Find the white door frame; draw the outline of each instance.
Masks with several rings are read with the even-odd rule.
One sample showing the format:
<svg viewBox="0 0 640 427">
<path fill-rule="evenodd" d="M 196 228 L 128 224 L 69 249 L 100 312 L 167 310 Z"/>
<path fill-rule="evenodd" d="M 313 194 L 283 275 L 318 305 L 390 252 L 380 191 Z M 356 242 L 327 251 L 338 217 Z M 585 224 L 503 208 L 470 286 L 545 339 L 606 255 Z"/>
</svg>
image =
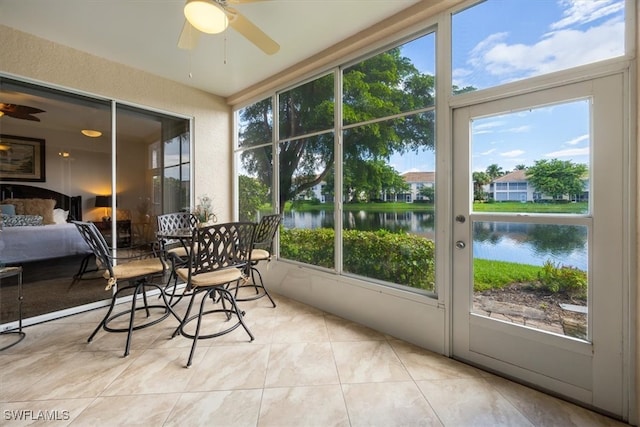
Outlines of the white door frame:
<svg viewBox="0 0 640 427">
<path fill-rule="evenodd" d="M 628 420 L 631 388 L 629 313 L 631 243 L 634 229 L 630 203 L 634 201 L 629 163 L 629 132 L 624 130 L 628 123 L 628 73 L 619 73 L 608 76 L 453 109 L 453 139 L 454 167 L 453 216 L 466 215 L 465 223 L 453 221 L 452 244 L 453 276 L 452 319 L 452 353 L 454 357 L 595 407 Z M 563 218 L 532 215 L 525 217 L 470 213 L 472 197 L 469 145 L 471 118 L 485 116 L 592 96 L 595 100 L 592 106 L 591 183 L 591 214 L 578 218 L 568 218 L 567 223 L 589 226 L 589 342 L 565 337 L 498 321 L 470 313 L 473 279 L 471 229 L 474 220 L 519 222 L 562 223 Z M 465 242 L 466 248 L 454 248 L 457 241 Z"/>
</svg>

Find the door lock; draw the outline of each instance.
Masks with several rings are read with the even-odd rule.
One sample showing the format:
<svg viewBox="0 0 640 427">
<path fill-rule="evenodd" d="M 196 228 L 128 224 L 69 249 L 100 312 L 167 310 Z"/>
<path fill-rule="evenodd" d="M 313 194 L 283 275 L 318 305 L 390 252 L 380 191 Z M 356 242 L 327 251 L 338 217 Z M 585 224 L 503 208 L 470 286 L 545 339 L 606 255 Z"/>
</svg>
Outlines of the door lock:
<svg viewBox="0 0 640 427">
<path fill-rule="evenodd" d="M 455 218 L 456 222 L 460 223 L 464 223 L 466 220 L 465 216 L 463 215 L 457 215 Z"/>
<path fill-rule="evenodd" d="M 467 246 L 466 245 L 463 241 L 457 241 L 455 244 L 456 248 L 459 249 L 463 249 Z"/>
</svg>

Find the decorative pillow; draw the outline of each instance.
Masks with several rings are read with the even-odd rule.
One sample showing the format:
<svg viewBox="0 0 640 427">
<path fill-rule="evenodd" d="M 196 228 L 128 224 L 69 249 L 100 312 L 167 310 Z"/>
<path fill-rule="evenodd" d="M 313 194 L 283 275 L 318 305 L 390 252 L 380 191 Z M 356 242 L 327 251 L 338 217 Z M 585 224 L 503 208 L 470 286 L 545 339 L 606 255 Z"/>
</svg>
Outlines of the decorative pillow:
<svg viewBox="0 0 640 427">
<path fill-rule="evenodd" d="M 16 215 L 40 215 L 43 219 L 43 224 L 54 224 L 53 212 L 56 202 L 54 199 L 43 199 L 36 198 L 32 199 L 7 199 L 4 201 L 15 205 L 16 209 Z"/>
<path fill-rule="evenodd" d="M 6 199 L 1 203 L 6 204 L 11 204 L 15 206 L 15 215 L 23 215 L 24 213 L 24 208 L 23 199 Z"/>
<path fill-rule="evenodd" d="M 57 208 L 53 210 L 53 219 L 55 224 L 63 224 L 67 222 L 69 211 L 64 210 L 59 208 Z"/>
<path fill-rule="evenodd" d="M 39 226 L 43 225 L 43 220 L 42 216 L 36 215 L 8 215 L 2 214 L 1 216 L 3 227 L 28 226 Z"/>
<path fill-rule="evenodd" d="M 15 205 L 11 204 L 0 204 L 0 213 L 11 216 L 16 215 Z"/>
</svg>

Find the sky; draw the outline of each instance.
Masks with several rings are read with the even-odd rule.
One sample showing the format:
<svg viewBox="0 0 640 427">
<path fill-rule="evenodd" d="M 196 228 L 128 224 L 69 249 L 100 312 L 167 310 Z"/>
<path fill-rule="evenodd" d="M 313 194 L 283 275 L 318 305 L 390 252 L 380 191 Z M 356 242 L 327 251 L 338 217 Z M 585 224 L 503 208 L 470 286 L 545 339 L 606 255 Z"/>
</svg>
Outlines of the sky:
<svg viewBox="0 0 640 427">
<path fill-rule="evenodd" d="M 472 86 L 479 90 L 617 56 L 624 55 L 624 0 L 490 0 L 457 13 L 452 19 L 452 82 L 459 87 Z M 517 165 L 531 166 L 538 160 L 554 158 L 587 164 L 589 160 L 589 110 L 587 101 L 579 100 L 570 103 L 536 108 L 525 111 L 474 120 L 472 128 L 472 171 L 484 171 L 489 164 L 497 164 L 507 172 Z M 434 73 L 435 60 L 433 36 L 429 36 L 406 45 L 402 51 L 423 72 Z M 416 156 L 393 156 L 390 163 L 400 172 L 435 170 L 435 157 L 432 151 Z"/>
</svg>

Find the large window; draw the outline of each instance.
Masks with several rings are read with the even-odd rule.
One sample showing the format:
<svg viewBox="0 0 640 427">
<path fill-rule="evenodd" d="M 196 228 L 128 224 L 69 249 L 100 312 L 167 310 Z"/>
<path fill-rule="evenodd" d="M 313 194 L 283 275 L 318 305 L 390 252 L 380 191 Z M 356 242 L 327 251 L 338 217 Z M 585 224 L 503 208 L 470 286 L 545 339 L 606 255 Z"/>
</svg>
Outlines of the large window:
<svg viewBox="0 0 640 427">
<path fill-rule="evenodd" d="M 452 68 L 453 92 L 484 89 L 510 82 L 524 79 L 624 55 L 625 51 L 625 19 L 624 0 L 553 1 L 487 0 L 453 15 L 452 20 Z"/>
<path fill-rule="evenodd" d="M 274 168 L 272 139 L 273 125 L 272 98 L 266 98 L 239 111 L 237 115 L 238 121 L 237 134 L 239 150 L 236 168 L 237 172 L 236 188 L 238 189 L 238 216 L 241 221 L 255 221 L 259 219 L 262 213 L 274 213 L 273 185 Z"/>
<path fill-rule="evenodd" d="M 3 173 L 0 178 L 0 200 L 13 205 L 6 199 L 55 199 L 54 218 L 46 219 L 46 227 L 27 227 L 9 227 L 10 221 L 0 220 L 0 265 L 22 265 L 26 305 L 23 317 L 28 318 L 103 300 L 108 296 L 101 273 L 87 271 L 80 281 L 73 281 L 83 262 L 89 262 L 87 270 L 97 267 L 93 258 L 88 258 L 82 238 L 68 220 L 73 219 L 94 222 L 109 244 L 124 249 L 155 241 L 155 215 L 190 207 L 190 156 L 189 120 L 118 103 L 114 110 L 112 101 L 6 78 L 0 76 L 0 98 L 3 114 L 0 120 L 0 162 Z M 17 320 L 15 283 L 3 279 L 0 289 L 0 325 Z M 25 179 L 5 173 L 15 165 L 39 176 Z M 31 170 L 28 150 L 37 147 L 35 160 L 42 168 Z M 23 219 L 12 214 L 14 224 L 22 224 Z M 115 119 L 115 148 L 113 144 L 112 119 Z M 20 216 L 30 215 L 27 211 L 18 210 Z"/>
<path fill-rule="evenodd" d="M 335 68 L 332 73 L 325 74 L 239 110 L 238 131 L 239 210 L 241 219 L 255 219 L 261 211 L 278 211 L 285 216 L 279 256 L 283 259 L 301 262 L 416 292 L 437 293 L 435 275 L 437 193 L 449 185 L 438 185 L 437 157 L 436 114 L 436 35 L 435 31 Z M 486 0 L 451 13 L 451 83 L 438 83 L 440 88 L 455 94 L 481 90 L 625 55 L 625 19 L 624 0 L 534 2 Z M 588 207 L 589 177 L 580 176 L 578 187 L 557 193 L 534 184 L 532 176 L 524 173 L 569 159 L 582 164 L 585 142 L 584 135 L 563 135 L 564 147 L 540 152 L 545 136 L 541 127 L 538 141 L 515 138 L 511 149 L 504 148 L 506 132 L 524 135 L 525 127 L 516 125 L 534 115 L 570 115 L 563 123 L 568 123 L 585 108 L 585 99 L 504 117 L 477 120 L 473 129 L 476 140 L 473 167 L 474 199 L 478 202 L 534 203 L 561 199 Z M 530 154 L 538 150 L 537 163 L 523 162 L 521 152 L 525 150 Z M 558 139 L 567 129 L 553 128 Z M 546 203 L 536 203 L 536 209 L 541 210 Z"/>
<path fill-rule="evenodd" d="M 278 209 L 284 218 L 280 242 L 280 257 L 286 259 L 422 291 L 434 292 L 435 126 L 435 34 L 432 33 L 277 94 L 275 98 L 278 114 L 277 164 L 272 154 L 273 145 L 267 143 L 267 137 L 272 131 L 271 97 L 238 111 L 238 206 L 240 220 L 255 220 L 262 213 Z M 334 100 L 337 86 L 341 88 L 341 122 L 335 124 L 336 106 Z M 343 144 L 335 144 L 338 133 Z"/>
</svg>

